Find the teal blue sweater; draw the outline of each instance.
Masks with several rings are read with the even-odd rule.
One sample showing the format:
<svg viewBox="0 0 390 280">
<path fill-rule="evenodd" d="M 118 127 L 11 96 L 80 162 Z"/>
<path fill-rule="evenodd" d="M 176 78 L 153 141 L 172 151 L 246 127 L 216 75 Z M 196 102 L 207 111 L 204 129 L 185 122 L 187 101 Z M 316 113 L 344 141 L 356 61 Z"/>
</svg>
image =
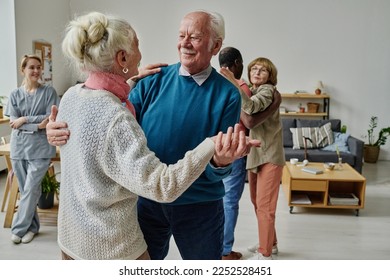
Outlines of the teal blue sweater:
<svg viewBox="0 0 390 280">
<path fill-rule="evenodd" d="M 162 68 L 162 72 L 147 77 L 139 81 L 134 89 L 130 92 L 129 98 L 136 110 L 138 121 L 146 135 L 149 148 L 156 153 L 157 157 L 166 164 L 173 164 L 183 157 L 186 152 L 194 148 L 206 138 L 217 135 L 219 131 L 226 132 L 229 126 L 233 126 L 239 121 L 241 102 L 239 91 L 232 84 L 213 69 L 207 80 L 200 87 L 191 77 L 179 76 L 180 63 Z M 204 172 L 185 193 L 172 203 L 177 205 L 216 200 L 224 197 L 224 188 L 222 179 L 229 175 L 231 167 L 223 168 L 215 168 L 209 165 Z"/>
</svg>

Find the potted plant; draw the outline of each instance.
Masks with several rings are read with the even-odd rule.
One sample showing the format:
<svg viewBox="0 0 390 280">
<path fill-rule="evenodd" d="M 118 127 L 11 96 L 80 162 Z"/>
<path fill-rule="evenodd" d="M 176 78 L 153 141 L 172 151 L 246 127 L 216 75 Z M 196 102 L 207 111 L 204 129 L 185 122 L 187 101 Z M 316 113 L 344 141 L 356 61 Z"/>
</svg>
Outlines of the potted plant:
<svg viewBox="0 0 390 280">
<path fill-rule="evenodd" d="M 41 182 L 42 192 L 41 196 L 38 202 L 38 207 L 41 209 L 48 209 L 53 208 L 54 204 L 54 194 L 58 194 L 59 190 L 60 184 L 56 179 L 56 174 L 50 175 L 47 171 Z"/>
<path fill-rule="evenodd" d="M 367 131 L 368 144 L 364 144 L 364 162 L 371 163 L 376 163 L 378 159 L 380 150 L 380 146 L 385 144 L 388 136 L 390 136 L 390 127 L 384 128 L 382 128 L 379 132 L 378 137 L 374 137 L 374 129 L 377 127 L 378 117 L 374 116 L 372 116 L 369 123 L 369 128 Z"/>
</svg>

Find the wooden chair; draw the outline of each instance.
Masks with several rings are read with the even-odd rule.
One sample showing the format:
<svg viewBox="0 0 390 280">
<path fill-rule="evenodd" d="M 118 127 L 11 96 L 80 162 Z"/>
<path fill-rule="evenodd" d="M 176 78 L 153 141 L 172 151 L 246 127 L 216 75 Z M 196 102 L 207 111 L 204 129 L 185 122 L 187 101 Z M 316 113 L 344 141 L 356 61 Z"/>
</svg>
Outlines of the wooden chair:
<svg viewBox="0 0 390 280">
<path fill-rule="evenodd" d="M 9 195 L 12 183 L 14 173 L 12 167 L 11 161 L 9 157 L 4 157 L 5 159 L 6 164 L 8 172 L 8 173 L 4 190 L 3 199 L 2 201 L 1 212 L 4 212 L 5 207 L 8 200 Z M 9 143 L 10 139 L 10 135 L 8 135 L 0 138 L 0 145 L 3 145 Z"/>
<path fill-rule="evenodd" d="M 17 203 L 19 191 L 18 183 L 16 178 L 13 179 L 11 183 L 9 193 L 8 203 L 7 206 L 7 210 L 4 222 L 4 228 L 10 228 L 12 224 L 14 214 L 17 210 Z M 45 213 L 49 213 L 53 212 L 55 215 L 54 221 L 55 223 L 51 222 L 51 223 L 56 225 L 56 219 L 57 214 L 58 210 L 58 206 L 57 205 L 56 209 L 51 210 L 53 209 L 44 210 L 38 209 L 38 214 Z M 52 164 L 51 162 L 47 172 L 50 174 L 55 174 L 53 162 Z"/>
</svg>

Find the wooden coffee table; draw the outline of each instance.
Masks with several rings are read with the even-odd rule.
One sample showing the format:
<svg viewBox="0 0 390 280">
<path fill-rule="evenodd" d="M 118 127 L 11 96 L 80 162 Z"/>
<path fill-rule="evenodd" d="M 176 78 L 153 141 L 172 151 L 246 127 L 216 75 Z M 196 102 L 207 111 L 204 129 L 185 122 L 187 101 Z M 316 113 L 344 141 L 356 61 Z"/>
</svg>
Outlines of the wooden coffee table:
<svg viewBox="0 0 390 280">
<path fill-rule="evenodd" d="M 313 174 L 302 171 L 303 167 L 286 162 L 283 172 L 282 181 L 282 186 L 290 207 L 290 213 L 292 213 L 294 207 L 321 208 L 354 209 L 357 217 L 359 214 L 359 209 L 364 209 L 365 197 L 366 179 L 348 164 L 344 163 L 341 169 L 336 166 L 335 170 L 329 171 L 324 168 L 323 163 L 310 163 L 306 166 L 318 169 L 323 170 L 323 174 Z M 349 205 L 351 203 L 332 205 L 329 200 L 329 194 L 352 194 L 358 198 L 356 205 Z"/>
</svg>

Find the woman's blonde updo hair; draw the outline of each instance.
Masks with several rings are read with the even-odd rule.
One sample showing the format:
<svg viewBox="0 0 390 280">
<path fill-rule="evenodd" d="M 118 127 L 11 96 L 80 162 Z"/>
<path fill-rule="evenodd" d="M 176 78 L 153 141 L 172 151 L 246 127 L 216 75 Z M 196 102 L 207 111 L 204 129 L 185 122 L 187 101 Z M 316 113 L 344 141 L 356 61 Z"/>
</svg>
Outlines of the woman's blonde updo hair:
<svg viewBox="0 0 390 280">
<path fill-rule="evenodd" d="M 65 31 L 65 36 L 62 45 L 62 50 L 64 54 L 74 65 L 78 69 L 89 72 L 96 71 L 111 72 L 117 51 L 123 50 L 130 54 L 133 53 L 132 44 L 136 37 L 136 34 L 130 24 L 124 20 L 113 16 L 107 16 L 98 12 L 92 12 L 79 17 L 71 21 L 68 25 Z"/>
</svg>

